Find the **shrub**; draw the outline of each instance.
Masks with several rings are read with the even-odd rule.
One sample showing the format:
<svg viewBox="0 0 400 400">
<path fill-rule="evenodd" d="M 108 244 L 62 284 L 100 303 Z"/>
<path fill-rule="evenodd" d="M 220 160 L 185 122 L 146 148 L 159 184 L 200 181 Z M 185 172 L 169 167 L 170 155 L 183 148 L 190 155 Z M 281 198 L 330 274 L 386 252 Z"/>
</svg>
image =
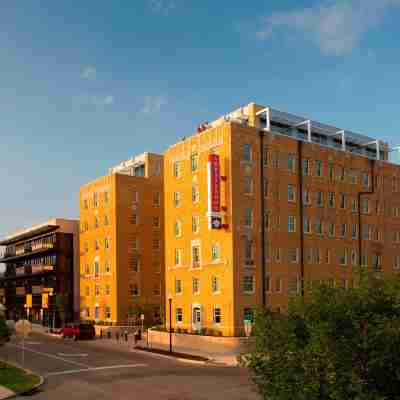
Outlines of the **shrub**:
<svg viewBox="0 0 400 400">
<path fill-rule="evenodd" d="M 400 279 L 385 280 L 370 276 L 362 276 L 358 288 L 346 289 L 320 285 L 307 292 L 305 298 L 291 302 L 287 315 L 275 314 L 268 310 L 261 312 L 257 315 L 254 331 L 256 339 L 256 349 L 245 359 L 244 364 L 249 368 L 253 379 L 265 399 L 284 400 L 288 399 L 297 400 L 337 399 L 356 400 L 381 400 L 398 398 L 400 391 L 400 312 Z"/>
</svg>

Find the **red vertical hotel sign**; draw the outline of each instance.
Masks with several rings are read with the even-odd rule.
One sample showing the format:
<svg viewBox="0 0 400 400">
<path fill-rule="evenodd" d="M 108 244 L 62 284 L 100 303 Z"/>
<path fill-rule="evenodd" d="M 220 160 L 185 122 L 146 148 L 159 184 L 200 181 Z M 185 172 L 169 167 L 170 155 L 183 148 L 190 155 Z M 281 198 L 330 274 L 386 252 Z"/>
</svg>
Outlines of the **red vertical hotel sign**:
<svg viewBox="0 0 400 400">
<path fill-rule="evenodd" d="M 220 167 L 220 162 L 219 155 L 215 154 L 210 154 L 208 160 L 208 203 L 209 225 L 210 229 L 220 229 L 222 220 L 220 215 L 221 207 L 221 192 L 220 188 L 221 184 Z"/>
</svg>

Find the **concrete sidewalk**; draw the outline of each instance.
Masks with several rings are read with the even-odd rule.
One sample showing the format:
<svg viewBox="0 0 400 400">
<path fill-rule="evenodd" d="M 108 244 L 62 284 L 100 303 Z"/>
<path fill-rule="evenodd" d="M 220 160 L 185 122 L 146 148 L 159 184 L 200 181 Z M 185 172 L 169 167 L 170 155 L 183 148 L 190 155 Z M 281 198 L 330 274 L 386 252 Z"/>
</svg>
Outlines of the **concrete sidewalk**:
<svg viewBox="0 0 400 400">
<path fill-rule="evenodd" d="M 14 395 L 16 394 L 12 391 L 8 389 L 1 385 L 0 386 L 0 400 L 9 398 L 10 397 Z"/>
</svg>

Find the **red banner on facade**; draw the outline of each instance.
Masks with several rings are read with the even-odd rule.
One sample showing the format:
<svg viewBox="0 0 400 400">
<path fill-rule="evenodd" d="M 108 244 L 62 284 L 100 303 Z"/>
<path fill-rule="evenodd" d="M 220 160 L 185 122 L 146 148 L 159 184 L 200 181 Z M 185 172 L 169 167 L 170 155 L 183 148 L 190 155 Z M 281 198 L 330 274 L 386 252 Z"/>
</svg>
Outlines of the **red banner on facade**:
<svg viewBox="0 0 400 400">
<path fill-rule="evenodd" d="M 209 157 L 210 184 L 210 191 L 209 195 L 211 198 L 211 206 L 209 211 L 212 213 L 215 212 L 220 212 L 221 208 L 221 198 L 220 189 L 221 183 L 220 168 L 220 164 L 219 155 L 215 154 L 211 154 Z"/>
</svg>

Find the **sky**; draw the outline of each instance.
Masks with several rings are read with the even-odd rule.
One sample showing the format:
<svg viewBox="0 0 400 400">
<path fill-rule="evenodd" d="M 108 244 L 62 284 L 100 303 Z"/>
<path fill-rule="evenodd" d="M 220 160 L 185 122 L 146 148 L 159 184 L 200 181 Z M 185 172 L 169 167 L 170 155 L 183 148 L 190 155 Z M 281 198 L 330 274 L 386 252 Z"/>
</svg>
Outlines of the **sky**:
<svg viewBox="0 0 400 400">
<path fill-rule="evenodd" d="M 297 0 L 255 0 L 246 2 L 219 0 L 188 0 L 64 1 L 2 0 L 0 11 L 0 237 L 22 228 L 45 221 L 51 217 L 79 218 L 78 193 L 81 185 L 106 173 L 109 167 L 144 151 L 161 152 L 182 137 L 192 135 L 199 123 L 212 120 L 252 101 L 385 140 L 392 144 L 400 144 L 399 81 L 400 59 L 400 0 L 307 1 Z"/>
</svg>

